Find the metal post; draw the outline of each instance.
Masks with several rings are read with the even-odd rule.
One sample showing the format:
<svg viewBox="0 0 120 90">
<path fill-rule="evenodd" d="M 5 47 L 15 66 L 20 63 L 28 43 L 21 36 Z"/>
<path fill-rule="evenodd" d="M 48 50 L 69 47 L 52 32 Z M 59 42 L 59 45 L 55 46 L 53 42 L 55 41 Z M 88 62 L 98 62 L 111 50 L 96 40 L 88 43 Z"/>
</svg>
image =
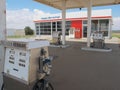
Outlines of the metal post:
<svg viewBox="0 0 120 90">
<path fill-rule="evenodd" d="M 39 22 L 39 37 L 41 35 L 41 31 L 40 24 Z"/>
<path fill-rule="evenodd" d="M 52 27 L 52 20 L 51 22 L 51 37 L 52 35 L 53 30 Z"/>
<path fill-rule="evenodd" d="M 0 3 L 0 41 L 3 40 L 7 39 L 6 38 L 6 0 L 1 0 Z M 1 44 L 0 46 L 0 88 L 1 88 L 3 81 L 2 74 L 4 66 L 4 51 L 5 51 L 3 46 Z"/>
<path fill-rule="evenodd" d="M 57 28 L 58 30 L 57 25 L 57 21 L 55 22 L 56 24 L 56 31 L 57 33 Z"/>
<path fill-rule="evenodd" d="M 100 27 L 99 29 L 100 25 L 100 20 L 98 18 L 98 31 L 100 31 Z"/>
<path fill-rule="evenodd" d="M 87 37 L 87 47 L 90 47 L 91 37 L 90 39 L 91 29 L 91 17 L 92 5 L 92 0 L 88 0 L 88 8 L 87 6 L 88 12 L 88 24 Z"/>
<path fill-rule="evenodd" d="M 65 28 L 66 22 L 66 0 L 63 0 L 62 3 L 62 44 L 65 45 L 65 38 L 66 40 L 65 36 L 66 26 Z"/>
</svg>

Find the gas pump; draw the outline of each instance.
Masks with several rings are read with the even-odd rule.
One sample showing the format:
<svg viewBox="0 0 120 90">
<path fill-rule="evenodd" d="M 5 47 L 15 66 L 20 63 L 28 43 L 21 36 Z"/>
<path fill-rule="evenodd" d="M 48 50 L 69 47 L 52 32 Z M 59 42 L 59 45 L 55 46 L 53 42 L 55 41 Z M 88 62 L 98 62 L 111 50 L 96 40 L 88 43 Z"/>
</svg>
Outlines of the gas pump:
<svg viewBox="0 0 120 90">
<path fill-rule="evenodd" d="M 92 35 L 93 42 L 91 43 L 91 47 L 95 48 L 104 49 L 105 47 L 105 39 L 103 35 L 103 32 L 98 31 L 100 32 L 95 31 L 97 32 L 93 32 Z"/>
<path fill-rule="evenodd" d="M 75 28 L 73 26 L 71 29 L 70 27 L 69 34 L 69 38 L 72 38 L 70 39 L 75 38 Z"/>
<path fill-rule="evenodd" d="M 52 34 L 52 43 L 56 45 L 61 45 L 62 44 L 61 41 L 61 33 L 57 31 L 54 31 Z"/>
<path fill-rule="evenodd" d="M 4 70 L 3 74 L 4 88 L 3 90 L 39 90 L 37 89 L 33 89 L 33 88 L 36 84 L 37 86 L 36 81 L 42 82 L 43 81 L 45 82 L 46 79 L 43 78 L 50 74 L 51 66 L 51 59 L 50 61 L 48 50 L 49 42 L 44 40 L 32 40 L 24 39 L 22 40 L 17 40 L 1 41 L 1 44 L 4 45 L 5 49 L 5 59 Z M 48 84 L 52 87 L 52 86 L 47 80 L 47 84 Z M 43 88 L 43 85 L 45 85 L 45 83 L 40 86 L 41 87 Z M 45 89 L 38 89 L 40 90 L 47 90 Z M 38 88 L 38 86 L 36 87 Z M 52 90 L 54 89 L 50 89 Z"/>
<path fill-rule="evenodd" d="M 51 61 L 52 59 L 46 57 L 46 51 L 43 47 L 40 52 L 39 63 L 38 77 L 37 81 L 33 87 L 33 90 L 54 90 L 54 89 L 52 85 L 49 81 L 49 77 L 52 65 L 51 66 Z"/>
</svg>

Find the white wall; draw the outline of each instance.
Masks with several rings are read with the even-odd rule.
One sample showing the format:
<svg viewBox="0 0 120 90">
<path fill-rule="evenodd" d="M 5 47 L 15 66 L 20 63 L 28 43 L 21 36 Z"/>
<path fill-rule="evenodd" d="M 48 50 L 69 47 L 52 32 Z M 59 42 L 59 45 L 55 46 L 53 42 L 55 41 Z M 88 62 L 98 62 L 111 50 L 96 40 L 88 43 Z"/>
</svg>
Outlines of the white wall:
<svg viewBox="0 0 120 90">
<path fill-rule="evenodd" d="M 0 0 L 0 41 L 3 40 L 5 40 L 6 32 L 6 7 L 5 3 L 6 5 L 6 0 Z M 3 82 L 2 74 L 3 70 L 4 62 L 4 48 L 1 44 L 0 47 L 0 89 Z"/>
<path fill-rule="evenodd" d="M 15 34 L 16 29 L 7 29 L 7 36 L 14 36 Z"/>
</svg>

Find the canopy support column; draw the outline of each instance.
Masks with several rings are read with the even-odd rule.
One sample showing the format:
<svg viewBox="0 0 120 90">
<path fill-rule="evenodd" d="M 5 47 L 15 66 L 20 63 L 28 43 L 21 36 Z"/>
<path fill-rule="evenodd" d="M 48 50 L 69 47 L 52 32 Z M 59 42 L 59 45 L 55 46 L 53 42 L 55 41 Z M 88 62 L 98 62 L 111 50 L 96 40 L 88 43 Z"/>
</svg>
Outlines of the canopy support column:
<svg viewBox="0 0 120 90">
<path fill-rule="evenodd" d="M 87 37 L 87 47 L 90 47 L 91 38 L 90 34 L 91 36 L 91 18 L 92 6 L 92 0 L 88 0 L 88 7 L 87 5 L 88 13 L 88 24 Z"/>
<path fill-rule="evenodd" d="M 65 41 L 66 39 L 65 35 L 66 27 L 65 28 L 66 22 L 66 0 L 63 0 L 62 3 L 62 44 L 65 45 Z"/>
<path fill-rule="evenodd" d="M 0 41 L 3 40 L 7 39 L 6 38 L 6 0 L 1 0 L 0 3 Z M 0 43 L 0 89 L 1 87 L 3 82 L 1 81 L 3 81 L 2 74 L 2 73 L 4 69 L 3 70 L 4 66 L 4 50 L 5 52 L 4 45 L 3 47 Z"/>
</svg>

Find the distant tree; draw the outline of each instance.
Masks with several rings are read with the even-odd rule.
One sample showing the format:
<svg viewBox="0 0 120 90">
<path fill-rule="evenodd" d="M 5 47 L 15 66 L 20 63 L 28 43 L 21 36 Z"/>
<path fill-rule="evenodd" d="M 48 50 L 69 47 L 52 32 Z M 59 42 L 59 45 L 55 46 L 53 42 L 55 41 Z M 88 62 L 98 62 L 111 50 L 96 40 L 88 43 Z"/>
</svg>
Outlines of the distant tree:
<svg viewBox="0 0 120 90">
<path fill-rule="evenodd" d="M 34 31 L 28 26 L 27 25 L 24 29 L 25 31 L 25 35 L 33 35 L 34 33 Z"/>
</svg>

